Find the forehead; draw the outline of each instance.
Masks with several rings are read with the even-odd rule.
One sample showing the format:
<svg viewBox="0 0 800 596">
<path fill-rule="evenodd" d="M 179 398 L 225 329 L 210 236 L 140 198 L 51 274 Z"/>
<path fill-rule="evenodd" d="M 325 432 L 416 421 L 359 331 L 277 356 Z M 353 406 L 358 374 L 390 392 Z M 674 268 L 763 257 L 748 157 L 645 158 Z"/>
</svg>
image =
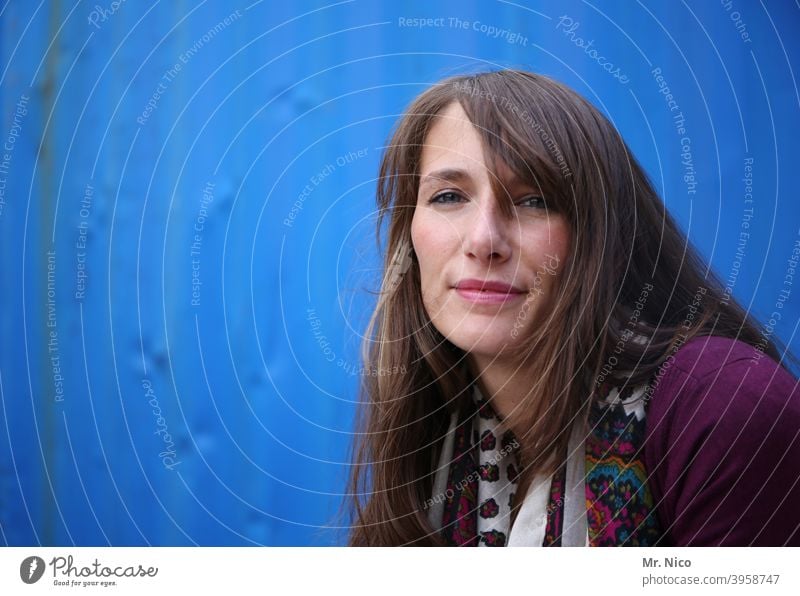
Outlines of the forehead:
<svg viewBox="0 0 800 596">
<path fill-rule="evenodd" d="M 457 163 L 463 168 L 469 166 L 475 167 L 482 164 L 482 149 L 480 139 L 472 124 L 458 102 L 453 102 L 433 118 L 429 129 L 423 142 L 420 168 L 422 173 L 441 166 L 443 161 L 447 161 L 451 166 Z"/>
<path fill-rule="evenodd" d="M 479 133 L 458 102 L 453 102 L 432 119 L 432 123 L 423 143 L 420 162 L 420 174 L 423 178 L 422 182 L 429 182 L 438 176 L 447 179 L 459 177 L 479 177 L 488 175 L 488 168 L 485 159 L 483 142 Z M 501 159 L 492 165 L 493 172 L 502 179 L 512 183 L 518 182 L 517 177 Z"/>
</svg>

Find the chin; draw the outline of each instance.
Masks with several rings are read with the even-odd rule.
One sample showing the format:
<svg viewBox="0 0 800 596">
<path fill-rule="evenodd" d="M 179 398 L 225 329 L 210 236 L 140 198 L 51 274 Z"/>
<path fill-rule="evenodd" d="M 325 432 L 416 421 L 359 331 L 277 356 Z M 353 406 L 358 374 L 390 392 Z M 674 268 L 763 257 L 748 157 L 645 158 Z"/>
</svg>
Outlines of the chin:
<svg viewBox="0 0 800 596">
<path fill-rule="evenodd" d="M 449 341 L 465 352 L 475 355 L 492 358 L 513 347 L 518 340 L 511 336 L 511 329 L 489 329 L 485 326 L 472 330 L 465 330 L 462 325 L 456 330 L 443 334 Z"/>
</svg>

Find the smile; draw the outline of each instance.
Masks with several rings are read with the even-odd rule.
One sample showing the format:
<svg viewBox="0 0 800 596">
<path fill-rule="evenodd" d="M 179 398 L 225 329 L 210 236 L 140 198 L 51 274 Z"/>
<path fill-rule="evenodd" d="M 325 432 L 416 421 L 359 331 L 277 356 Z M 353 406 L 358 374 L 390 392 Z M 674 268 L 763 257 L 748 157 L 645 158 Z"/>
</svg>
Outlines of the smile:
<svg viewBox="0 0 800 596">
<path fill-rule="evenodd" d="M 501 292 L 485 290 L 458 288 L 454 289 L 461 298 L 473 304 L 501 304 L 521 300 L 526 294 L 517 292 Z"/>
</svg>

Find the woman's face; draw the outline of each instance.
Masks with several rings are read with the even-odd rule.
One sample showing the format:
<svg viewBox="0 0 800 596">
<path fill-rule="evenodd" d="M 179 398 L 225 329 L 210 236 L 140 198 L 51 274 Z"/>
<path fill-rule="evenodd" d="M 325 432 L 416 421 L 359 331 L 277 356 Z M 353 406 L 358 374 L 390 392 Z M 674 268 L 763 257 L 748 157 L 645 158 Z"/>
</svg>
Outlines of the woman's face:
<svg viewBox="0 0 800 596">
<path fill-rule="evenodd" d="M 494 196 L 479 136 L 459 104 L 454 102 L 441 112 L 432 125 L 422 151 L 418 195 L 411 227 L 412 244 L 420 267 L 422 299 L 428 315 L 433 324 L 450 342 L 474 356 L 494 359 L 521 342 L 522 338 L 543 320 L 567 257 L 570 245 L 568 224 L 560 214 L 546 210 L 538 189 L 513 180 L 509 168 L 501 166 L 500 174 L 514 205 L 511 216 L 502 215 L 499 201 L 508 199 Z"/>
</svg>

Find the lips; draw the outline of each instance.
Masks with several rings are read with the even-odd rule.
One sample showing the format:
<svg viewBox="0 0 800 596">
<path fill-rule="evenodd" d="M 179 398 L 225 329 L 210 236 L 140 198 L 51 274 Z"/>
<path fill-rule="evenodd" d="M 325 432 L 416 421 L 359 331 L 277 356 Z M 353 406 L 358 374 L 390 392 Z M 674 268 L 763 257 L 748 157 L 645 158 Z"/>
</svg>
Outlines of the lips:
<svg viewBox="0 0 800 596">
<path fill-rule="evenodd" d="M 471 279 L 466 279 L 458 282 L 455 286 L 456 289 L 461 290 L 488 292 L 499 294 L 514 294 L 523 293 L 523 290 L 515 286 L 499 281 Z"/>
<path fill-rule="evenodd" d="M 457 283 L 454 289 L 460 297 L 473 305 L 500 305 L 521 300 L 524 293 L 523 290 L 504 282 L 488 280 L 466 279 Z"/>
</svg>

